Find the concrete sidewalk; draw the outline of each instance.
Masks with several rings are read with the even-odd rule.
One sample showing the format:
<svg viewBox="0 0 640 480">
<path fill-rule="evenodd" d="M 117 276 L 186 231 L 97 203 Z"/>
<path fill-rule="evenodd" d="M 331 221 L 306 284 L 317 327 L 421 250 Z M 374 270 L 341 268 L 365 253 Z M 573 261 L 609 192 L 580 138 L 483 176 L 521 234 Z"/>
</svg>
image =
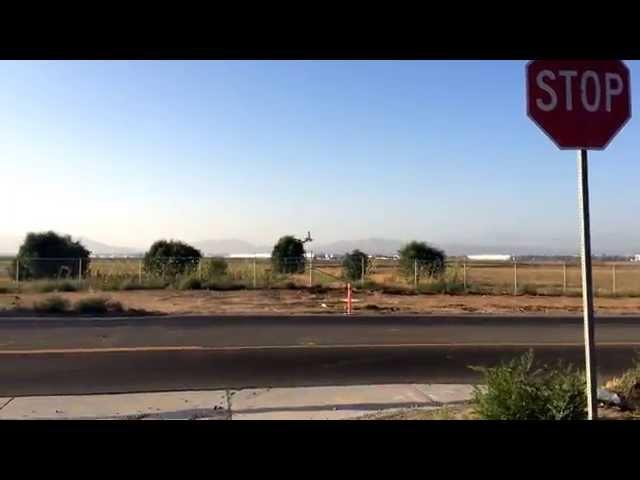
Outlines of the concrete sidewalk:
<svg viewBox="0 0 640 480">
<path fill-rule="evenodd" d="M 329 420 L 352 419 L 376 412 L 415 408 L 433 409 L 466 401 L 471 397 L 472 389 L 470 385 L 447 384 L 443 385 L 397 384 L 393 385 L 378 385 L 257 389 L 94 395 L 51 396 L 0 398 L 0 420 L 15 419 L 167 419 L 254 420 L 291 419 L 300 420 Z"/>
</svg>

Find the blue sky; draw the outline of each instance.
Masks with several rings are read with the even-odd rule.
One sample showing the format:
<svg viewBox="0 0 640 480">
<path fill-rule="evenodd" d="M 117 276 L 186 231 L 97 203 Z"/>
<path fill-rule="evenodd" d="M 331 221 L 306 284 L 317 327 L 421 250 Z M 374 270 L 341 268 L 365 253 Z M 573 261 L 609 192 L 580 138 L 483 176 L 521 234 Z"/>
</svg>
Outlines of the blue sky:
<svg viewBox="0 0 640 480">
<path fill-rule="evenodd" d="M 192 241 L 232 237 L 267 244 L 286 232 L 302 235 L 310 229 L 318 243 L 373 237 L 426 240 L 438 243 L 578 246 L 575 152 L 558 150 L 525 115 L 524 61 L 322 61 L 0 62 L 0 154 L 4 211 L 0 235 L 22 235 L 28 231 L 52 229 L 117 245 L 144 247 L 157 238 L 168 237 Z M 592 224 L 595 250 L 640 250 L 640 235 L 638 231 L 640 126 L 632 119 L 605 152 L 591 153 Z M 628 62 L 635 92 L 637 62 Z"/>
</svg>

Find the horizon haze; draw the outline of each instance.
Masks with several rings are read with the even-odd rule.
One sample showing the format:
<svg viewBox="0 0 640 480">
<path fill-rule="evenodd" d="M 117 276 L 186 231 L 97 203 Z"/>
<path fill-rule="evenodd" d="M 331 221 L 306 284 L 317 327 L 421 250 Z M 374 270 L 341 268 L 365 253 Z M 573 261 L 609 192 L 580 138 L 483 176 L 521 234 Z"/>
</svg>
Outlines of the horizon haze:
<svg viewBox="0 0 640 480">
<path fill-rule="evenodd" d="M 418 238 L 410 239 L 396 239 L 376 237 L 329 242 L 315 241 L 306 245 L 306 250 L 319 254 L 344 254 L 357 248 L 369 254 L 393 255 L 406 243 L 413 240 L 424 241 L 444 250 L 446 254 L 452 256 L 482 254 L 540 255 L 550 255 L 577 256 L 579 252 L 577 244 L 574 248 L 556 245 L 552 247 L 533 244 L 488 244 L 438 243 Z M 209 239 L 198 241 L 185 240 L 202 251 L 204 255 L 209 256 L 233 254 L 260 254 L 272 252 L 273 244 L 256 244 L 240 239 Z M 144 253 L 151 245 L 137 247 L 131 246 L 111 245 L 82 236 L 71 235 L 74 240 L 78 240 L 95 255 L 136 255 Z M 24 237 L 0 236 L 0 255 L 15 255 Z M 629 256 L 636 255 L 638 250 L 624 249 L 616 250 L 593 250 L 594 255 L 618 255 Z"/>
</svg>

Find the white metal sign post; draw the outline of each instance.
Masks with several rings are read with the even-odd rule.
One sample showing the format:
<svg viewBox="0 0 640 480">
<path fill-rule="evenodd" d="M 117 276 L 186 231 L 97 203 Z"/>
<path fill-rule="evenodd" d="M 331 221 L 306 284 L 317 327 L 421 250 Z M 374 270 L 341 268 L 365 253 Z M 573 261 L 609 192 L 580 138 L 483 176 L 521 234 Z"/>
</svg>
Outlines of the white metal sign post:
<svg viewBox="0 0 640 480">
<path fill-rule="evenodd" d="M 527 114 L 549 137 L 561 149 L 577 149 L 578 190 L 581 234 L 581 258 L 586 376 L 588 419 L 597 419 L 597 391 L 591 249 L 588 177 L 588 149 L 603 150 L 631 116 L 629 71 L 622 61 L 596 60 L 551 60 L 529 62 L 526 67 L 527 105 Z M 566 268 L 564 282 L 566 286 Z"/>
<path fill-rule="evenodd" d="M 590 226 L 589 193 L 588 182 L 588 158 L 586 149 L 578 150 L 577 161 L 579 202 L 581 233 L 581 253 L 582 287 L 584 326 L 585 358 L 588 417 L 592 419 L 597 419 L 597 389 L 594 329 L 594 315 L 592 279 L 592 268 Z"/>
</svg>

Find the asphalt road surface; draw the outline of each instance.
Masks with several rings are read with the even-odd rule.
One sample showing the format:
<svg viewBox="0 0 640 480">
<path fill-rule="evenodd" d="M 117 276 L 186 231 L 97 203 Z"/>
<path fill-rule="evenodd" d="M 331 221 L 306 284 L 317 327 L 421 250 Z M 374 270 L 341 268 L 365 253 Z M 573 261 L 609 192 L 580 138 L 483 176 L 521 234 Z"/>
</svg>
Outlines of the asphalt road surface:
<svg viewBox="0 0 640 480">
<path fill-rule="evenodd" d="M 472 383 L 479 380 L 479 375 L 469 365 L 492 365 L 533 348 L 539 361 L 550 362 L 560 359 L 581 366 L 583 361 L 582 317 L 536 316 L 394 316 L 335 316 L 212 316 L 105 318 L 0 318 L 0 396 L 133 392 L 201 389 L 390 383 Z M 631 365 L 635 352 L 640 351 L 640 316 L 596 317 L 598 373 L 602 379 L 618 373 Z"/>
</svg>

